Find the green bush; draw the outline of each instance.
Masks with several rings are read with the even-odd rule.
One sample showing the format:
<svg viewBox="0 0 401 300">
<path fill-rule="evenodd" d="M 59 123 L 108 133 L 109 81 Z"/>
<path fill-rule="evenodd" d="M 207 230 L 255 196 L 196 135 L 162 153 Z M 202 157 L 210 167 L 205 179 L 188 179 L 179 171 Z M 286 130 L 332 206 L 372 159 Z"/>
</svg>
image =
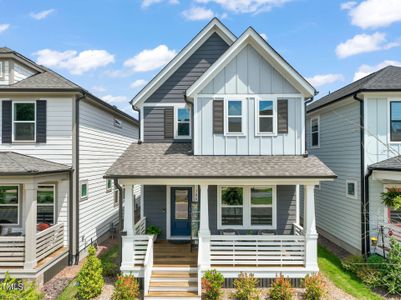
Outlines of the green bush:
<svg viewBox="0 0 401 300">
<path fill-rule="evenodd" d="M 291 300 L 293 295 L 292 287 L 291 285 L 291 281 L 287 278 L 285 278 L 283 274 L 280 274 L 280 276 L 276 277 L 273 282 L 269 293 L 270 297 L 270 299 L 277 300 Z"/>
<path fill-rule="evenodd" d="M 391 238 L 390 245 L 390 249 L 386 257 L 388 259 L 383 267 L 382 286 L 386 288 L 388 292 L 392 294 L 401 293 L 401 244 L 393 238 Z"/>
<path fill-rule="evenodd" d="M 161 235 L 162 232 L 160 228 L 154 225 L 150 225 L 146 230 L 146 234 Z"/>
<path fill-rule="evenodd" d="M 327 293 L 326 286 L 323 277 L 320 273 L 316 273 L 318 274 L 311 275 L 307 275 L 304 280 L 305 292 L 305 299 L 308 300 L 316 300 L 323 299 Z"/>
<path fill-rule="evenodd" d="M 357 270 L 356 276 L 368 287 L 373 288 L 379 287 L 381 285 L 382 273 L 379 269 L 374 268 L 370 266 L 364 266 Z"/>
<path fill-rule="evenodd" d="M 108 261 L 103 261 L 102 264 L 102 268 L 103 272 L 102 273 L 104 277 L 116 277 L 120 272 L 119 266 L 116 264 L 112 262 Z"/>
<path fill-rule="evenodd" d="M 216 300 L 221 299 L 222 293 L 222 287 L 224 283 L 224 278 L 222 274 L 218 272 L 214 269 L 205 272 L 202 278 L 202 286 L 203 292 L 205 299 L 210 300 Z"/>
<path fill-rule="evenodd" d="M 0 285 L 0 299 L 11 300 L 18 300 L 22 299 L 27 300 L 38 300 L 43 299 L 43 294 L 38 291 L 35 282 L 22 281 L 11 277 L 8 272 L 6 272 L 4 281 Z"/>
<path fill-rule="evenodd" d="M 77 291 L 78 297 L 82 299 L 91 299 L 101 294 L 104 285 L 104 281 L 102 272 L 102 265 L 100 259 L 96 255 L 96 249 L 92 246 L 88 246 L 88 256 L 82 268 L 78 274 L 77 279 L 78 284 Z"/>
<path fill-rule="evenodd" d="M 135 279 L 133 275 L 120 275 L 122 276 L 118 276 L 117 280 L 115 283 L 115 288 L 112 297 L 113 300 L 134 300 L 139 298 L 140 294 L 140 290 L 138 281 Z"/>
<path fill-rule="evenodd" d="M 259 281 L 257 278 L 255 278 L 253 274 L 249 274 L 241 272 L 239 275 L 239 277 L 234 280 L 234 283 L 235 291 L 233 295 L 236 299 L 241 300 L 257 300 L 260 298 L 260 294 L 257 288 Z"/>
<path fill-rule="evenodd" d="M 356 274 L 359 269 L 366 264 L 362 256 L 354 255 L 350 255 L 342 260 L 342 266 L 344 269 L 353 273 Z"/>
<path fill-rule="evenodd" d="M 367 260 L 367 263 L 369 267 L 373 269 L 382 270 L 385 264 L 385 259 L 381 256 L 376 254 L 372 254 L 374 255 L 369 256 Z"/>
</svg>

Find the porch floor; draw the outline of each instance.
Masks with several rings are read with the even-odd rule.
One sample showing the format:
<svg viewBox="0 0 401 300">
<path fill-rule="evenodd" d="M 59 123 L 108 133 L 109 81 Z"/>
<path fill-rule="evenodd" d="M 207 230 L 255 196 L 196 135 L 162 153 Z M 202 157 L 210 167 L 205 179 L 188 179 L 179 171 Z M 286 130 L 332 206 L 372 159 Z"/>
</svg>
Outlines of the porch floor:
<svg viewBox="0 0 401 300">
<path fill-rule="evenodd" d="M 154 267 L 197 267 L 198 251 L 197 249 L 193 248 L 191 253 L 191 246 L 190 242 L 184 243 L 186 242 L 159 241 L 154 244 Z"/>
</svg>

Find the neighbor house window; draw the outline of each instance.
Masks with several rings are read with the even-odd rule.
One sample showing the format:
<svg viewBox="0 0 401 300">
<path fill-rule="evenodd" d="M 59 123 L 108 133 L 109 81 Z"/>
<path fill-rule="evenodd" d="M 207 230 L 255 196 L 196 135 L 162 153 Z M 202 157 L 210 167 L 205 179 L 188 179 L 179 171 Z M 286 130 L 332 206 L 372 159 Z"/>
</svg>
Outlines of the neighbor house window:
<svg viewBox="0 0 401 300">
<path fill-rule="evenodd" d="M 86 200 L 88 197 L 88 183 L 86 180 L 85 182 L 81 182 L 80 187 L 80 196 L 81 200 Z"/>
<path fill-rule="evenodd" d="M 185 108 L 177 108 L 176 111 L 176 121 L 175 138 L 189 138 L 191 135 L 191 114 L 189 109 L 184 107 Z"/>
<path fill-rule="evenodd" d="M 111 192 L 112 190 L 112 181 L 111 179 L 107 179 L 106 182 L 106 192 Z"/>
<path fill-rule="evenodd" d="M 394 101 L 390 102 L 390 141 L 395 142 L 401 142 L 401 101 Z"/>
<path fill-rule="evenodd" d="M 273 210 L 273 190 L 271 187 L 267 188 L 259 187 L 251 188 L 251 225 L 272 225 Z"/>
<path fill-rule="evenodd" d="M 346 195 L 351 198 L 357 198 L 357 182 L 354 180 L 347 180 L 346 183 Z"/>
<path fill-rule="evenodd" d="M 273 111 L 274 102 L 271 100 L 258 100 L 257 103 L 256 119 L 256 123 L 257 133 L 260 134 L 266 134 L 273 133 L 274 131 L 274 109 Z"/>
<path fill-rule="evenodd" d="M 401 209 L 396 210 L 392 208 L 390 209 L 389 210 L 389 217 L 390 223 L 395 224 L 401 224 Z"/>
<path fill-rule="evenodd" d="M 37 195 L 37 223 L 55 224 L 55 185 L 49 185 L 47 186 L 38 186 Z"/>
<path fill-rule="evenodd" d="M 319 117 L 315 117 L 310 120 L 311 129 L 311 146 L 314 147 L 319 147 L 320 145 L 320 122 Z"/>
<path fill-rule="evenodd" d="M 13 135 L 14 141 L 35 141 L 36 115 L 36 106 L 35 102 L 13 102 Z"/>
<path fill-rule="evenodd" d="M 221 223 L 224 227 L 224 225 L 232 225 L 243 226 L 243 187 L 223 187 L 221 190 Z"/>
<path fill-rule="evenodd" d="M 3 79 L 4 75 L 4 70 L 3 67 L 4 69 L 4 65 L 3 61 L 0 61 L 0 79 Z"/>
<path fill-rule="evenodd" d="M 243 132 L 243 113 L 242 100 L 228 100 L 227 102 L 226 115 L 226 133 L 231 134 L 242 134 Z"/>
<path fill-rule="evenodd" d="M 0 224 L 5 224 L 9 225 L 14 224 L 18 224 L 19 216 L 19 190 L 18 186 L 0 186 Z"/>
</svg>

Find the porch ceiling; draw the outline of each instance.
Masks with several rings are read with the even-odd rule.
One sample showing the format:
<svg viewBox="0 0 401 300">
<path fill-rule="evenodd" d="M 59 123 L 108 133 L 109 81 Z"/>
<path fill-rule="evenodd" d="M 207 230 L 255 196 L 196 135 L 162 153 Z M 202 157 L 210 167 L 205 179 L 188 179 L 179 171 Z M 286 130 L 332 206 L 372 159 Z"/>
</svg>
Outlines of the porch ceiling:
<svg viewBox="0 0 401 300">
<path fill-rule="evenodd" d="M 296 178 L 331 179 L 337 177 L 328 167 L 315 156 L 307 156 L 309 157 L 291 155 L 285 156 L 224 156 L 192 155 L 192 148 L 190 143 L 145 143 L 139 144 L 133 143 L 125 152 L 112 166 L 105 174 L 105 178 L 262 178 Z"/>
</svg>

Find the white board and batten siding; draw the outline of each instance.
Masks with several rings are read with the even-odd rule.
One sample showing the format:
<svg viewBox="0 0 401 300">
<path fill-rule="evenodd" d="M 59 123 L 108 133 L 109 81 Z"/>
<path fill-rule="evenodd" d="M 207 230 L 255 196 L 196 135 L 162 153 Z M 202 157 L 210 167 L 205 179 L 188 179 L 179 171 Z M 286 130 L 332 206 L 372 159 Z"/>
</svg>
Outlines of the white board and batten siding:
<svg viewBox="0 0 401 300">
<path fill-rule="evenodd" d="M 80 181 L 88 181 L 88 199 L 84 200 L 80 202 L 80 247 L 81 251 L 87 244 L 108 232 L 113 221 L 114 225 L 118 220 L 118 206 L 114 204 L 114 184 L 111 192 L 106 192 L 106 181 L 103 177 L 107 170 L 113 163 L 126 149 L 130 144 L 138 139 L 138 128 L 120 117 L 107 112 L 87 102 L 80 102 L 79 139 L 80 161 L 79 159 Z M 114 119 L 121 121 L 122 128 L 114 126 Z"/>
<path fill-rule="evenodd" d="M 195 113 L 195 155 L 301 155 L 303 151 L 302 135 L 304 120 L 303 111 L 304 99 L 298 91 L 277 71 L 252 48 L 249 44 L 221 70 L 207 85 L 196 98 L 194 107 Z M 255 131 L 255 99 L 263 94 L 263 99 L 270 100 L 269 95 L 274 99 L 288 99 L 288 133 L 271 136 L 257 136 Z M 240 95 L 246 102 L 243 113 L 246 123 L 244 136 L 227 136 L 223 134 L 213 134 L 213 99 L 227 98 Z"/>
<path fill-rule="evenodd" d="M 328 182 L 321 182 L 321 189 L 315 189 L 316 219 L 318 228 L 344 242 L 342 246 L 351 252 L 358 252 L 361 248 L 361 198 L 360 165 L 360 138 L 359 115 L 359 101 L 351 100 L 339 102 L 340 104 L 331 105 L 314 113 L 308 114 L 307 121 L 307 146 L 309 154 L 318 156 L 338 177 L 334 181 Z M 320 123 L 320 148 L 315 148 L 311 147 L 311 132 L 310 119 L 319 115 Z M 346 196 L 346 181 L 350 179 L 357 181 L 357 198 L 352 198 Z"/>
</svg>

